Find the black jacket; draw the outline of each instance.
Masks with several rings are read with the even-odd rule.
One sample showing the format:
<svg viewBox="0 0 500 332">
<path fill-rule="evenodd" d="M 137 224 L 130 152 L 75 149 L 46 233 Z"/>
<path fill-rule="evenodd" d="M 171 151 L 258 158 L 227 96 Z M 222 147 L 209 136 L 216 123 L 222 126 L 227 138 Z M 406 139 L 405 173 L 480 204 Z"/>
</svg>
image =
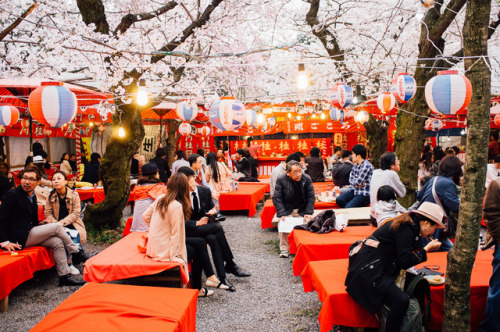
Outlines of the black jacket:
<svg viewBox="0 0 500 332">
<path fill-rule="evenodd" d="M 354 165 L 350 162 L 345 162 L 334 169 L 332 176 L 334 184 L 342 188 L 342 187 L 350 185 L 349 180 L 351 171 Z"/>
<path fill-rule="evenodd" d="M 152 159 L 151 158 L 150 162 L 154 162 L 157 166 L 159 171 L 160 180 L 163 182 L 167 182 L 171 174 L 170 173 L 170 169 L 169 169 L 167 160 L 163 158 L 159 157 L 156 157 Z"/>
<path fill-rule="evenodd" d="M 277 212 L 277 217 L 287 216 L 291 214 L 293 210 L 294 192 L 294 187 L 292 181 L 289 176 L 285 174 L 277 178 L 274 195 L 272 200 Z M 298 212 L 301 216 L 308 215 L 312 215 L 314 211 L 315 196 L 314 189 L 311 178 L 307 174 L 303 174 L 301 180 L 300 180 L 302 195 L 304 203 Z"/>
<path fill-rule="evenodd" d="M 252 172 L 251 168 L 252 166 L 249 159 L 245 157 L 243 157 L 239 162 L 235 161 L 235 166 L 239 172 L 243 173 L 245 176 L 246 177 L 250 177 L 252 176 Z"/>
<path fill-rule="evenodd" d="M 99 182 L 99 170 L 100 162 L 91 162 L 87 164 L 86 163 L 84 170 L 84 174 L 81 180 L 83 182 L 87 182 L 92 183 L 94 184 Z"/>
<path fill-rule="evenodd" d="M 186 230 L 194 230 L 196 227 L 196 222 L 203 218 L 207 212 L 214 208 L 214 204 L 212 198 L 210 189 L 206 187 L 202 186 L 197 186 L 198 192 L 199 197 L 198 198 L 201 207 L 197 215 L 193 210 L 190 220 L 185 221 L 185 226 Z M 190 194 L 191 196 L 191 191 Z"/>
<path fill-rule="evenodd" d="M 313 182 L 323 182 L 325 181 L 324 172 L 324 163 L 322 158 L 320 157 L 312 157 L 310 156 L 305 158 L 305 162 L 308 164 L 306 172 L 311 178 Z"/>
<path fill-rule="evenodd" d="M 38 211 L 36 195 L 33 196 L 33 203 L 31 203 L 26 193 L 21 186 L 19 186 L 9 191 L 4 195 L 0 209 L 0 243 L 8 240 L 13 243 L 18 243 L 24 247 L 30 231 L 33 227 L 38 225 Z"/>
<path fill-rule="evenodd" d="M 350 258 L 349 269 L 345 284 L 347 287 L 347 291 L 351 296 L 355 300 L 366 309 L 374 314 L 381 308 L 388 286 L 395 281 L 401 269 L 407 269 L 427 260 L 426 251 L 423 249 L 420 234 L 420 222 L 413 216 L 411 216 L 413 222 L 409 222 L 401 224 L 397 231 L 390 229 L 392 222 L 388 222 L 377 229 L 371 236 L 380 242 L 378 248 L 374 248 L 366 245 L 363 246 L 354 259 Z"/>
</svg>

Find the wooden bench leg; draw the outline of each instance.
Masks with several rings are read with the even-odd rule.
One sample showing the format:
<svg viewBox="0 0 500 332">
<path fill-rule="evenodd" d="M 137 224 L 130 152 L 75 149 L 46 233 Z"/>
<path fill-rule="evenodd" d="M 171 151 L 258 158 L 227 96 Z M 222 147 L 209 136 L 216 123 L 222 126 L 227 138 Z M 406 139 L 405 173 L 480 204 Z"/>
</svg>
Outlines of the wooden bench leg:
<svg viewBox="0 0 500 332">
<path fill-rule="evenodd" d="M 0 301 L 0 312 L 7 312 L 8 310 L 8 295 L 7 297 L 1 300 Z"/>
</svg>

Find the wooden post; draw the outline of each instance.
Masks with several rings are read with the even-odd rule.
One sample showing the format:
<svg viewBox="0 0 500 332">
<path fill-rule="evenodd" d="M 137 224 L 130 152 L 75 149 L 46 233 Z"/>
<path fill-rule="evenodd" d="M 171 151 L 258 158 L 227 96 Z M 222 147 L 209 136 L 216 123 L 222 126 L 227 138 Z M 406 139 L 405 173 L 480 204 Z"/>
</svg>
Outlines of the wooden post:
<svg viewBox="0 0 500 332">
<path fill-rule="evenodd" d="M 8 296 L 4 298 L 5 299 L 0 300 L 0 312 L 7 312 L 8 310 Z"/>
</svg>

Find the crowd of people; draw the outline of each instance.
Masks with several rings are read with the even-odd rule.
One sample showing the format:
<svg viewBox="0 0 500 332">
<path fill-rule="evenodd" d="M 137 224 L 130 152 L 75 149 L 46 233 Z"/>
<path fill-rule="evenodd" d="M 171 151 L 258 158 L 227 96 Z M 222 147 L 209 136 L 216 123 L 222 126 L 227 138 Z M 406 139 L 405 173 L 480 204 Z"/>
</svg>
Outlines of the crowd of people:
<svg viewBox="0 0 500 332">
<path fill-rule="evenodd" d="M 372 313 L 378 312 L 383 303 L 390 308 L 386 324 L 386 331 L 398 331 L 408 304 L 408 297 L 394 282 L 401 271 L 427 260 L 427 252 L 435 250 L 447 251 L 451 249 L 460 203 L 460 188 L 464 165 L 457 156 L 460 151 L 457 147 L 446 148 L 425 146 L 422 152 L 418 176 L 419 189 L 415 203 L 407 210 L 397 201 L 406 195 L 406 189 L 399 177 L 400 163 L 395 153 L 385 152 L 377 162 L 376 169 L 368 159 L 366 147 L 359 144 L 347 150 L 336 147 L 332 158 L 322 158 L 320 149 L 313 147 L 307 157 L 300 152 L 291 153 L 270 175 L 270 194 L 279 224 L 289 217 L 302 218 L 304 224 L 312 220 L 317 196 L 313 182 L 333 181 L 336 203 L 340 208 L 369 207 L 372 221 L 378 228 L 364 243 L 349 268 L 346 284 L 348 293 L 360 304 Z M 154 158 L 147 163 L 138 156 L 131 166 L 139 176 L 134 190 L 135 206 L 131 231 L 148 232 L 146 255 L 157 261 L 179 261 L 186 272 L 191 261 L 191 286 L 199 291 L 199 296 L 206 297 L 214 293 L 209 287 L 233 292 L 237 288 L 226 276 L 232 274 L 238 277 L 250 277 L 250 273 L 237 265 L 221 223 L 225 218 L 218 210 L 219 195 L 233 190 L 233 181 L 258 181 L 258 152 L 261 147 L 249 139 L 247 147 L 236 151 L 235 155 L 229 156 L 220 151 L 206 153 L 201 149 L 187 156 L 184 151 L 177 151 L 172 167 L 168 167 L 165 149 L 159 148 Z M 47 161 L 47 155 L 39 145 L 33 156 L 27 158 L 25 167 L 19 175 L 22 184 L 16 188 L 7 163 L 0 163 L 0 192 L 3 201 L 0 207 L 0 246 L 12 252 L 31 246 L 40 245 L 52 248 L 60 285 L 79 285 L 83 282 L 73 278 L 80 271 L 73 266 L 84 262 L 93 255 L 85 252 L 81 244 L 86 242 L 86 229 L 80 217 L 81 203 L 77 192 L 68 187 L 68 175 L 76 173 L 76 156 L 64 152 L 59 169 L 49 179 L 46 172 L 50 167 Z M 487 168 L 484 220 L 488 227 L 485 247 L 495 245 L 494 268 L 487 305 L 487 317 L 483 325 L 495 324 L 492 317 L 498 308 L 500 219 L 498 204 L 500 197 L 500 153 L 492 156 Z M 93 153 L 90 162 L 86 164 L 82 181 L 98 183 L 100 155 Z M 279 232 L 280 257 L 289 257 L 288 232 Z M 378 259 L 371 274 L 362 273 L 362 266 L 374 257 Z M 44 185 L 52 187 L 41 199 L 36 193 L 37 188 Z M 45 220 L 38 221 L 37 206 L 44 203 Z M 227 165 L 230 160 L 234 166 L 235 172 Z M 373 287 L 374 278 L 378 278 L 377 285 Z M 202 273 L 207 280 L 202 285 Z M 212 261 L 206 246 L 210 248 Z"/>
</svg>

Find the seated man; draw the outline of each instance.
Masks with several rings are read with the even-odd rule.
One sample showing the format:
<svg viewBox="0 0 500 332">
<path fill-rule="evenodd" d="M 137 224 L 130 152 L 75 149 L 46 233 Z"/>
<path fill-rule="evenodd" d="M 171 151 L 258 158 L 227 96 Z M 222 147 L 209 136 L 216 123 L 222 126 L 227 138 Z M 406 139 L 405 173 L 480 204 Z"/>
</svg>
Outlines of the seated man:
<svg viewBox="0 0 500 332">
<path fill-rule="evenodd" d="M 274 195 L 274 193 L 277 179 L 282 175 L 286 175 L 286 166 L 288 162 L 294 160 L 300 162 L 300 157 L 295 153 L 293 153 L 288 156 L 284 162 L 283 161 L 276 167 L 273 170 L 270 177 L 270 193 L 271 199 Z"/>
<path fill-rule="evenodd" d="M 354 190 L 350 190 L 340 195 L 336 200 L 337 205 L 341 208 L 363 207 L 369 205 L 370 201 L 370 184 L 374 168 L 370 162 L 366 160 L 367 151 L 363 145 L 358 144 L 352 148 L 354 165 L 349 178 L 350 185 L 354 187 Z"/>
<path fill-rule="evenodd" d="M 353 164 L 350 159 L 351 159 L 352 152 L 348 150 L 343 150 L 340 161 L 336 163 L 333 169 L 332 178 L 335 185 L 341 188 L 347 187 L 350 185 L 349 181 L 351 170 L 352 172 Z"/>
<path fill-rule="evenodd" d="M 186 233 L 186 237 L 201 237 L 208 243 L 211 249 L 215 268 L 220 282 L 225 285 L 229 286 L 229 291 L 235 291 L 235 287 L 230 283 L 226 277 L 226 273 L 231 273 L 238 277 L 248 277 L 252 275 L 240 267 L 233 261 L 233 255 L 230 248 L 223 229 L 219 222 L 212 223 L 208 224 L 208 215 L 215 215 L 217 212 L 212 201 L 211 196 L 210 189 L 203 186 L 197 186 L 194 172 L 191 168 L 182 166 L 177 170 L 187 176 L 190 187 L 190 196 L 192 208 L 192 212 L 191 219 L 185 222 Z"/>
<path fill-rule="evenodd" d="M 281 176 L 277 179 L 273 199 L 272 199 L 276 209 L 276 216 L 280 221 L 284 221 L 285 217 L 304 217 L 304 224 L 311 220 L 314 210 L 315 196 L 314 189 L 311 178 L 307 174 L 303 174 L 303 171 L 299 162 L 293 160 L 287 163 L 286 170 L 286 174 Z M 280 257 L 285 258 L 289 257 L 289 245 L 287 237 L 290 233 L 279 233 L 280 237 Z"/>
<path fill-rule="evenodd" d="M 66 233 L 63 226 L 59 223 L 54 223 L 39 225 L 37 209 L 37 200 L 34 191 L 35 187 L 39 184 L 41 177 L 39 169 L 34 166 L 28 166 L 20 173 L 21 179 L 21 185 L 13 189 L 6 193 L 0 206 L 0 245 L 11 253 L 20 250 L 24 247 L 39 246 L 47 247 L 52 249 L 54 259 L 59 279 L 59 286 L 75 286 L 82 285 L 86 282 L 74 279 L 71 274 L 67 259 L 66 252 L 73 254 L 73 258 L 75 262 L 85 262 L 89 257 L 71 239 Z"/>
</svg>

